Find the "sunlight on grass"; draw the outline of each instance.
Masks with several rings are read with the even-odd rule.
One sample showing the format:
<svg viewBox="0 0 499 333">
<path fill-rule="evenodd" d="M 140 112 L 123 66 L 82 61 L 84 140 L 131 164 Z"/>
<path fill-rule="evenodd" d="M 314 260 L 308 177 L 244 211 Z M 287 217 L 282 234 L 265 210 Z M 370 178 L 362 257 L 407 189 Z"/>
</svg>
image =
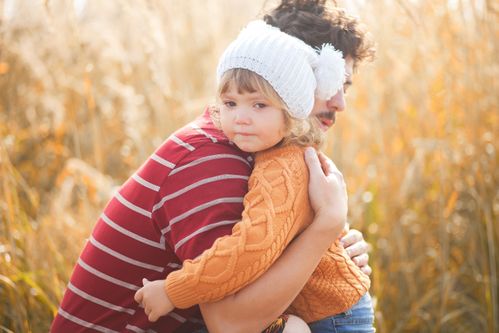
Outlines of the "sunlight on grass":
<svg viewBox="0 0 499 333">
<path fill-rule="evenodd" d="M 263 2 L 238 0 L 184 1 L 61 1 L 0 0 L 0 300 L 0 332 L 46 332 L 58 307 L 73 266 L 97 218 L 115 187 L 124 181 L 170 133 L 192 119 L 214 100 L 215 69 L 218 56 L 245 23 L 259 14 Z M 372 293 L 376 302 L 376 324 L 379 332 L 496 332 L 499 328 L 498 284 L 499 248 L 499 184 L 498 151 L 499 114 L 497 5 L 493 2 L 464 0 L 356 1 L 341 2 L 360 15 L 377 41 L 377 61 L 360 68 L 348 97 L 348 112 L 340 114 L 325 149 L 346 175 L 349 192 L 351 224 L 362 231 L 373 247 L 370 262 L 374 270 Z"/>
</svg>

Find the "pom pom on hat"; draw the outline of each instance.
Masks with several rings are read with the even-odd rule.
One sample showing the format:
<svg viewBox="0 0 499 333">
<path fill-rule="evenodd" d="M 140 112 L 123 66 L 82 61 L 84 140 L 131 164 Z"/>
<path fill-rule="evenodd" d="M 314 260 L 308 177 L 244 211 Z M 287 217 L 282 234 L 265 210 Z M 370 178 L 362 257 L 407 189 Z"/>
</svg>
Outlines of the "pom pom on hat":
<svg viewBox="0 0 499 333">
<path fill-rule="evenodd" d="M 316 67 L 315 66 L 314 72 L 317 82 L 316 96 L 321 99 L 326 100 L 330 99 L 333 96 L 341 89 L 345 81 L 345 60 L 344 60 L 341 52 L 336 50 L 331 44 L 324 44 L 321 49 L 319 55 Z"/>
</svg>

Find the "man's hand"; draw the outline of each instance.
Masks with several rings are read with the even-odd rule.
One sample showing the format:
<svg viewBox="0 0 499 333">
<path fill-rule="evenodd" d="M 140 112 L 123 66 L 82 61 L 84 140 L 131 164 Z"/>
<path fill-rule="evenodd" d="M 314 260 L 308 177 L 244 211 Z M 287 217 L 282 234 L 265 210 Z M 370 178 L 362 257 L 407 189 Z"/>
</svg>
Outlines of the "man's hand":
<svg viewBox="0 0 499 333">
<path fill-rule="evenodd" d="M 345 226 L 348 208 L 348 200 L 345 183 L 342 174 L 330 160 L 321 153 L 317 154 L 313 148 L 307 148 L 305 152 L 305 158 L 309 171 L 310 178 L 309 181 L 309 196 L 311 205 L 315 213 L 316 218 L 314 223 L 309 227 L 333 235 L 337 237 L 341 232 Z"/>
<path fill-rule="evenodd" d="M 362 233 L 357 230 L 348 230 L 348 224 L 346 224 L 347 233 L 341 240 L 342 243 L 348 254 L 355 264 L 360 267 L 363 272 L 368 275 L 372 274 L 372 270 L 368 264 L 369 254 L 368 256 L 369 244 L 364 239 Z M 343 177 L 341 173 L 330 159 L 324 154 L 321 151 L 318 155 L 322 170 L 327 177 L 327 178 L 332 179 L 330 178 L 334 173 L 340 183 L 342 183 L 345 188 Z M 315 194 L 319 194 L 327 188 L 323 186 L 315 186 L 314 191 L 313 191 L 310 183 L 309 190 L 312 204 L 314 203 L 314 199 L 312 196 Z M 322 205 L 327 204 L 327 196 L 320 198 L 324 201 L 317 201 L 322 203 Z M 314 177 L 320 180 L 322 177 L 317 176 L 317 172 Z M 313 179 L 312 168 L 311 171 L 311 183 Z M 342 199 L 342 195 L 337 197 Z M 329 207 L 334 207 L 332 203 Z M 342 205 L 338 206 L 342 208 Z"/>
<path fill-rule="evenodd" d="M 362 233 L 359 231 L 354 229 L 350 229 L 345 236 L 342 237 L 340 241 L 350 257 L 355 264 L 360 267 L 361 271 L 368 275 L 372 274 L 372 270 L 368 263 L 369 257 L 368 252 L 370 247 L 368 243 L 364 240 Z"/>
<path fill-rule="evenodd" d="M 143 287 L 137 291 L 134 298 L 136 302 L 140 304 L 144 309 L 145 313 L 148 317 L 148 321 L 155 322 L 162 316 L 166 315 L 174 309 L 174 306 L 168 297 L 166 293 L 164 288 L 165 280 L 148 281 L 145 277 L 143 280 Z"/>
</svg>

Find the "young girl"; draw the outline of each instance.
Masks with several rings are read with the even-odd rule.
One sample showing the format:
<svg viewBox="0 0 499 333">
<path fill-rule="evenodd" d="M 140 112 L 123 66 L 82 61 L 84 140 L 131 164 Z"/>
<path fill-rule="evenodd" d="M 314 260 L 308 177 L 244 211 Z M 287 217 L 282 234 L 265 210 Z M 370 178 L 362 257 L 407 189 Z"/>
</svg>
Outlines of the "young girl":
<svg viewBox="0 0 499 333">
<path fill-rule="evenodd" d="M 307 194 L 308 173 L 303 157 L 304 146 L 320 147 L 323 138 L 318 126 L 314 126 L 307 117 L 312 111 L 315 95 L 327 100 L 342 87 L 344 76 L 344 62 L 340 54 L 327 44 L 318 52 L 298 39 L 260 21 L 256 21 L 249 24 L 223 54 L 216 72 L 219 80 L 218 95 L 222 105 L 213 114 L 214 119 L 228 138 L 243 151 L 256 153 L 255 165 L 249 181 L 249 191 L 244 200 L 244 210 L 241 221 L 234 227 L 232 235 L 220 238 L 197 259 L 185 261 L 181 269 L 168 275 L 167 279 L 148 283 L 136 293 L 135 299 L 144 306 L 146 313 L 152 321 L 178 307 L 185 308 L 201 303 L 215 301 L 234 293 L 253 281 L 269 268 L 295 236 L 305 229 L 314 217 Z M 296 315 L 315 328 L 313 332 L 327 332 L 328 328 L 323 325 L 325 318 L 347 311 L 367 293 L 370 284 L 369 279 L 350 259 L 337 240 L 325 254 L 310 279 L 286 312 Z M 372 331 L 372 321 L 362 325 L 366 332 Z M 303 323 L 293 316 L 293 321 L 298 328 Z M 342 230 L 343 222 L 338 224 L 338 236 Z"/>
</svg>

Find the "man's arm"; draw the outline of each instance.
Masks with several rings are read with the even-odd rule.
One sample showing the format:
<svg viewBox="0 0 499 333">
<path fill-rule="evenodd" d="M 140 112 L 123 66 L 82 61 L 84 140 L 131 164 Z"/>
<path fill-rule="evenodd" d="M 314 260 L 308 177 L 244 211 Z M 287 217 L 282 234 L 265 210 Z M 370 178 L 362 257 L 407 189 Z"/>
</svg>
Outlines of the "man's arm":
<svg viewBox="0 0 499 333">
<path fill-rule="evenodd" d="M 247 193 L 248 179 L 251 172 L 252 157 L 248 154 L 243 153 L 234 146 L 227 143 L 208 128 L 203 135 L 213 139 L 208 140 L 197 137 L 190 137 L 180 130 L 176 138 L 185 144 L 183 145 L 174 142 L 158 151 L 156 158 L 163 162 L 159 164 L 168 164 L 172 170 L 157 189 L 158 197 L 152 211 L 153 222 L 157 230 L 161 231 L 167 250 L 172 249 L 178 260 L 174 258 L 167 263 L 169 267 L 181 267 L 181 263 L 197 257 L 205 250 L 211 246 L 215 240 L 230 234 L 234 224 L 241 219 L 243 197 Z M 149 281 L 143 279 L 144 287 L 138 290 L 134 299 L 142 305 L 150 321 L 156 321 L 159 315 L 170 312 L 174 307 L 165 293 L 161 280 Z"/>
<path fill-rule="evenodd" d="M 258 332 L 262 330 L 287 308 L 305 284 L 320 260 L 323 254 L 338 235 L 338 225 L 343 226 L 346 220 L 347 200 L 345 185 L 341 173 L 335 168 L 326 168 L 327 176 L 325 176 L 316 154 L 306 155 L 306 159 L 310 173 L 309 193 L 312 206 L 316 213 L 313 224 L 293 241 L 287 249 L 268 271 L 253 283 L 235 294 L 215 303 L 201 305 L 203 316 L 210 332 L 246 332 L 251 331 Z"/>
<path fill-rule="evenodd" d="M 260 332 L 273 322 L 277 317 L 285 311 L 303 287 L 319 262 L 323 254 L 331 244 L 332 237 L 312 225 L 296 238 L 286 249 L 279 259 L 260 278 L 237 293 L 229 296 L 219 302 L 200 304 L 204 320 L 210 332 Z M 314 218 L 314 224 L 331 221 L 328 216 Z M 323 222 L 318 221 L 323 218 Z"/>
</svg>

